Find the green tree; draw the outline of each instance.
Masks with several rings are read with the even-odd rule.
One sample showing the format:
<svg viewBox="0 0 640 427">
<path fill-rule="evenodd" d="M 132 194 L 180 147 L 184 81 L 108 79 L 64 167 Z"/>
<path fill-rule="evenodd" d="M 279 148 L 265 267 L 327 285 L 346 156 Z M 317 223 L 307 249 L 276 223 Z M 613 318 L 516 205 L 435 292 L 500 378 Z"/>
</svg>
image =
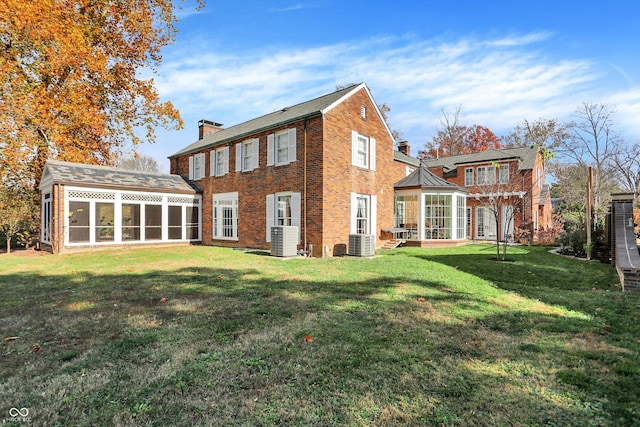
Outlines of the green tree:
<svg viewBox="0 0 640 427">
<path fill-rule="evenodd" d="M 10 253 L 11 247 L 11 241 L 13 237 L 20 232 L 28 228 L 31 217 L 32 210 L 31 195 L 15 187 L 8 188 L 0 188 L 0 230 L 5 237 L 6 241 L 7 253 Z"/>
</svg>

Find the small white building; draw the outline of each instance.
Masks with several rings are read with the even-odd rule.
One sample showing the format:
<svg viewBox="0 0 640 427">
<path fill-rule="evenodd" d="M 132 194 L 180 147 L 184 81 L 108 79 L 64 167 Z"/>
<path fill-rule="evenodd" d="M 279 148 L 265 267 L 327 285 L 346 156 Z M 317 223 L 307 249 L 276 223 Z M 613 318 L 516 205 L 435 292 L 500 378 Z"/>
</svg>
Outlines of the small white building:
<svg viewBox="0 0 640 427">
<path fill-rule="evenodd" d="M 202 191 L 187 180 L 178 175 L 133 171 L 110 167 L 81 164 L 50 160 L 46 163 L 40 184 L 42 199 L 41 243 L 57 254 L 75 249 L 115 246 L 201 242 L 202 218 Z"/>
</svg>

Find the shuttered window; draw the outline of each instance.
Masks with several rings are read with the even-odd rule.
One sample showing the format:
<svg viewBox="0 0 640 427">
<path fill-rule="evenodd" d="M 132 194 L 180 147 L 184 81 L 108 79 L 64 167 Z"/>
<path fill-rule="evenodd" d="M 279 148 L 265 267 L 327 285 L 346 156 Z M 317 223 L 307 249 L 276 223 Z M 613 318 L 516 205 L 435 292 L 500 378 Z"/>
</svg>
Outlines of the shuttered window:
<svg viewBox="0 0 640 427">
<path fill-rule="evenodd" d="M 292 128 L 268 135 L 267 140 L 267 166 L 277 166 L 286 165 L 292 162 L 296 161 L 296 129 Z"/>
<path fill-rule="evenodd" d="M 300 236 L 301 212 L 301 193 L 293 192 L 285 192 L 281 193 L 271 194 L 266 196 L 266 241 L 271 242 L 271 227 L 276 225 L 293 226 L 297 226 Z"/>
<path fill-rule="evenodd" d="M 376 170 L 376 142 L 375 138 L 371 138 L 352 130 L 352 165 L 362 168 L 373 170 Z"/>
<path fill-rule="evenodd" d="M 236 145 L 236 172 L 242 171 L 244 172 L 253 170 L 259 167 L 259 141 L 258 137 L 253 139 L 250 139 Z"/>
</svg>

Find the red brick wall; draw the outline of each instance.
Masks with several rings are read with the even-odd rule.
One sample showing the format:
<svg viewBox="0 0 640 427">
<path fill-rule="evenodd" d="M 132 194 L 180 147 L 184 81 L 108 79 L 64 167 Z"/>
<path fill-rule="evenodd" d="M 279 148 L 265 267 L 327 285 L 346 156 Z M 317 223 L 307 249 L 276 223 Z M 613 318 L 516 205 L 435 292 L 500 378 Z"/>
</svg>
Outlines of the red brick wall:
<svg viewBox="0 0 640 427">
<path fill-rule="evenodd" d="M 544 173 L 541 182 L 536 182 L 536 167 L 543 171 L 543 167 L 538 156 L 533 170 L 518 171 L 518 162 L 514 161 L 508 162 L 510 183 L 500 188 L 500 191 L 518 192 L 523 191 L 527 193 L 523 199 L 513 197 L 511 203 L 518 211 L 514 217 L 514 229 L 533 220 L 534 211 L 539 211 L 539 227 L 546 227 L 551 224 L 551 206 L 549 197 L 542 201 L 543 205 L 539 207 L 541 187 L 544 183 Z M 477 179 L 477 166 L 491 166 L 490 162 L 470 165 L 462 165 L 457 168 L 457 175 L 445 178 L 450 182 L 469 190 L 469 194 L 481 193 L 487 190 L 477 186 L 464 187 L 464 180 L 465 169 L 471 166 L 474 170 L 474 183 Z M 467 197 L 467 208 L 472 208 L 471 229 L 472 235 L 467 238 L 475 237 L 476 208 L 484 205 L 482 200 L 477 200 L 473 197 Z M 443 168 L 431 168 L 431 172 L 444 178 Z M 498 230 L 499 236 L 502 231 Z"/>
<path fill-rule="evenodd" d="M 266 241 L 266 195 L 287 191 L 300 192 L 302 197 L 301 204 L 301 237 L 303 245 L 305 238 L 305 222 L 307 226 L 307 243 L 313 245 L 314 256 L 324 256 L 326 246 L 328 256 L 341 254 L 348 243 L 348 235 L 350 231 L 350 192 L 377 195 L 377 229 L 393 226 L 393 183 L 405 176 L 406 169 L 402 165 L 402 173 L 393 158 L 393 141 L 380 118 L 375 112 L 376 106 L 362 89 L 328 112 L 325 117 L 317 116 L 285 126 L 248 136 L 229 145 L 229 173 L 221 177 L 209 177 L 210 148 L 199 151 L 205 153 L 206 177 L 196 182 L 203 188 L 203 243 L 227 246 L 249 247 L 269 249 L 269 245 Z M 212 240 L 212 229 L 211 194 L 234 192 L 239 192 L 238 220 L 238 241 Z M 266 166 L 267 154 L 267 134 L 296 126 L 297 146 L 297 161 L 285 166 Z M 364 170 L 351 165 L 351 130 L 376 139 L 376 171 Z M 250 138 L 259 138 L 259 168 L 249 172 L 235 172 L 235 144 Z M 188 158 L 194 153 L 171 160 L 171 173 L 188 175 Z M 307 217 L 305 221 L 304 163 L 305 153 L 305 134 L 307 163 L 306 207 Z M 361 105 L 367 106 L 367 119 L 360 118 Z"/>
<path fill-rule="evenodd" d="M 205 177 L 195 182 L 203 189 L 202 232 L 203 243 L 237 247 L 263 248 L 268 249 L 269 245 L 266 241 L 266 195 L 289 191 L 303 193 L 303 175 L 304 153 L 305 121 L 295 123 L 251 135 L 229 144 L 229 173 L 223 176 L 210 177 L 210 159 L 211 151 L 224 145 L 209 148 L 172 160 L 172 172 L 188 176 L 189 157 L 198 153 L 205 153 Z M 238 192 L 238 241 L 214 240 L 212 236 L 212 194 Z M 296 127 L 296 148 L 297 160 L 287 165 L 279 166 L 267 166 L 267 136 L 273 132 Z M 249 172 L 235 172 L 236 144 L 251 138 L 259 138 L 259 167 Z M 308 148 L 321 143 L 321 117 L 307 119 L 307 128 Z M 301 212 L 301 227 L 304 226 L 304 212 Z M 309 167 L 309 176 L 314 167 Z M 302 227 L 301 236 L 305 231 Z"/>
<path fill-rule="evenodd" d="M 324 197 L 323 204 L 323 244 L 328 247 L 329 255 L 338 255 L 348 244 L 348 236 L 350 232 L 350 192 L 377 196 L 377 237 L 380 229 L 393 226 L 394 199 L 393 184 L 403 176 L 398 177 L 398 168 L 393 159 L 393 140 L 380 117 L 376 114 L 376 108 L 363 88 L 326 114 L 324 128 L 325 139 L 324 150 L 323 174 L 325 178 L 323 188 Z M 376 171 L 359 168 L 351 164 L 352 129 L 367 137 L 376 138 Z M 362 105 L 366 106 L 367 118 L 362 118 L 360 114 Z"/>
</svg>

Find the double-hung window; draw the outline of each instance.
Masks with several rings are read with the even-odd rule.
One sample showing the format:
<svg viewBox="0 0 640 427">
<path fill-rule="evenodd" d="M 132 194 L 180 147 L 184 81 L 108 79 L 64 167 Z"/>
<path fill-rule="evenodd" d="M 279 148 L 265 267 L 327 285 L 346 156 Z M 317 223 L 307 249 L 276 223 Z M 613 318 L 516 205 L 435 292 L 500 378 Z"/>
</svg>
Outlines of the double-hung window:
<svg viewBox="0 0 640 427">
<path fill-rule="evenodd" d="M 474 172 L 473 168 L 465 168 L 465 178 L 464 185 L 470 187 L 468 186 L 473 186 L 474 182 Z"/>
<path fill-rule="evenodd" d="M 250 139 L 236 145 L 236 171 L 250 171 L 259 167 L 259 138 Z"/>
<path fill-rule="evenodd" d="M 285 165 L 290 163 L 296 161 L 296 128 L 291 128 L 268 135 L 267 140 L 267 166 L 276 166 Z"/>
<path fill-rule="evenodd" d="M 351 219 L 350 234 L 376 234 L 377 202 L 377 196 L 364 194 L 351 193 Z"/>
<path fill-rule="evenodd" d="M 361 134 L 355 131 L 352 131 L 352 165 L 365 169 L 376 170 L 376 140 Z"/>
<path fill-rule="evenodd" d="M 508 163 L 506 164 L 501 164 L 499 170 L 499 183 L 502 184 L 508 184 L 509 182 L 509 165 Z"/>
<path fill-rule="evenodd" d="M 369 143 L 367 138 L 361 135 L 357 135 L 356 160 L 356 164 L 361 167 L 368 168 L 369 164 Z"/>
<path fill-rule="evenodd" d="M 369 224 L 370 226 L 370 197 L 366 195 L 357 195 L 356 220 L 356 234 L 369 234 L 370 229 Z"/>
<path fill-rule="evenodd" d="M 213 235 L 213 239 L 228 240 L 238 240 L 238 192 L 231 193 L 213 194 L 212 199 Z"/>
<path fill-rule="evenodd" d="M 276 195 L 277 200 L 276 201 L 276 225 L 291 226 L 292 224 L 291 196 L 291 195 Z"/>
<path fill-rule="evenodd" d="M 275 160 L 277 164 L 283 164 L 289 162 L 289 136 L 288 132 L 280 132 L 275 135 Z"/>
<path fill-rule="evenodd" d="M 482 167 L 477 167 L 477 185 L 491 185 L 496 183 L 496 168 L 493 166 L 486 166 Z"/>
<path fill-rule="evenodd" d="M 297 226 L 300 232 L 301 216 L 301 193 L 295 192 L 285 192 L 281 193 L 271 194 L 266 196 L 266 241 L 271 242 L 271 226 Z"/>
<path fill-rule="evenodd" d="M 226 174 L 229 170 L 229 164 L 228 160 L 229 147 L 222 147 L 210 152 L 210 176 L 221 176 Z"/>
<path fill-rule="evenodd" d="M 205 177 L 205 153 L 200 153 L 189 157 L 189 179 L 193 180 L 197 180 L 201 179 Z"/>
</svg>

